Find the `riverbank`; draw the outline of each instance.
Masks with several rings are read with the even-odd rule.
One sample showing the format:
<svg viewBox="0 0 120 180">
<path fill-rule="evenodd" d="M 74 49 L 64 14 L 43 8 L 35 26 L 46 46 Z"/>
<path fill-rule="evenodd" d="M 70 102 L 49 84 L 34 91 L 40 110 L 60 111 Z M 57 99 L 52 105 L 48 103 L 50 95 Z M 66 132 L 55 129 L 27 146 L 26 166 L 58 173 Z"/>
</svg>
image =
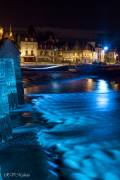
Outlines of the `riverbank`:
<svg viewBox="0 0 120 180">
<path fill-rule="evenodd" d="M 38 65 L 22 66 L 22 70 L 26 72 L 55 72 L 53 71 L 57 72 L 62 71 L 67 72 L 71 71 L 70 72 L 89 75 L 99 75 L 104 76 L 102 75 L 107 76 L 115 76 L 120 74 L 120 65 L 100 65 L 86 64 L 82 64 L 80 65 L 74 65 L 76 66 L 70 65 Z"/>
</svg>

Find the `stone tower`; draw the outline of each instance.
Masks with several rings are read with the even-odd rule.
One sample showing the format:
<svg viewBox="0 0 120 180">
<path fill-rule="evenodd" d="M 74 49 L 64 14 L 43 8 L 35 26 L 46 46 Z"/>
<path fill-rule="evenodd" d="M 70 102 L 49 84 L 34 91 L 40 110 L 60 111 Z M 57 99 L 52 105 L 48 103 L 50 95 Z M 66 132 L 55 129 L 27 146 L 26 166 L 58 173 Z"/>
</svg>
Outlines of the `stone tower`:
<svg viewBox="0 0 120 180">
<path fill-rule="evenodd" d="M 22 75 L 20 65 L 20 53 L 16 46 L 15 46 L 14 42 L 9 39 L 4 39 L 1 46 L 0 51 L 0 61 L 5 61 L 6 63 L 6 68 L 8 68 L 10 64 L 9 62 L 11 61 L 14 67 L 14 68 L 11 69 L 15 72 L 16 82 L 17 90 L 18 100 L 18 104 L 22 104 L 24 101 L 23 102 L 24 98 L 24 95 L 22 83 Z M 8 65 L 7 63 L 8 60 Z"/>
</svg>

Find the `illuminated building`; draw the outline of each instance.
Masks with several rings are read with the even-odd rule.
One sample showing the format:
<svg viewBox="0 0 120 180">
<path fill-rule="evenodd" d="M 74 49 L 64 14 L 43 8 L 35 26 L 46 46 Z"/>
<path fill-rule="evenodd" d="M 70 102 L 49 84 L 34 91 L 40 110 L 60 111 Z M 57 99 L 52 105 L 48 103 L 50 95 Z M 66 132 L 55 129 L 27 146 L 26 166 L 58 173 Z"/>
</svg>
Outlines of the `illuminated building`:
<svg viewBox="0 0 120 180">
<path fill-rule="evenodd" d="M 34 28 L 29 28 L 29 32 L 25 32 L 25 29 L 15 30 L 15 31 L 14 35 L 16 32 L 18 35 L 16 38 L 20 49 L 21 55 L 21 62 L 22 64 L 27 63 L 25 64 L 34 63 L 42 63 L 40 62 L 47 63 L 85 63 L 102 62 L 109 62 L 113 63 L 117 60 L 116 59 L 117 56 L 115 51 L 109 49 L 109 46 L 99 47 L 96 45 L 95 40 L 95 36 L 94 36 L 96 32 L 92 33 L 92 31 L 89 35 L 89 33 L 85 31 L 79 32 L 77 31 L 76 33 L 71 30 L 67 31 L 68 30 L 62 30 L 55 29 L 56 30 L 55 34 L 59 35 L 58 36 L 63 38 L 62 35 L 69 35 L 69 40 L 71 36 L 72 35 L 77 34 L 76 38 L 80 39 L 81 37 L 81 40 L 79 40 L 83 43 L 79 43 L 77 40 L 74 46 L 73 45 L 69 47 L 69 43 L 65 41 L 62 39 L 61 41 L 54 36 L 50 35 L 47 40 L 38 40 L 35 32 Z M 4 33 L 4 37 L 3 34 L 3 28 L 0 28 L 0 35 L 1 39 L 3 37 L 12 40 L 14 40 L 14 38 L 11 25 L 10 26 L 9 31 Z M 47 30 L 43 28 L 36 28 L 36 33 L 40 32 L 44 33 L 48 31 Z M 48 29 L 50 30 L 47 32 L 53 32 L 54 35 L 54 30 L 54 29 Z M 62 41 L 64 42 L 64 44 L 60 45 Z M 88 41 L 89 38 L 92 41 Z M 82 45 L 80 44 L 84 44 L 84 46 Z"/>
<path fill-rule="evenodd" d="M 33 41 L 28 40 L 26 41 L 21 41 L 21 47 L 20 45 L 21 53 L 21 62 L 24 63 L 36 63 L 43 62 L 60 63 L 60 62 L 64 63 L 68 62 L 73 63 L 91 63 L 95 61 L 102 62 L 106 61 L 105 60 L 105 55 L 110 58 L 114 59 L 114 60 L 116 59 L 116 55 L 115 51 L 110 51 L 106 52 L 101 48 L 95 48 L 95 50 L 89 49 L 84 49 L 76 50 L 72 49 L 68 50 L 62 49 L 48 49 L 38 48 L 38 43 Z"/>
<path fill-rule="evenodd" d="M 19 35 L 19 44 L 21 55 L 21 62 L 22 64 L 27 63 L 27 64 L 32 63 L 37 63 L 46 62 L 53 63 L 93 63 L 94 61 L 98 62 L 102 62 L 106 61 L 106 62 L 110 61 L 107 59 L 112 59 L 111 63 L 112 62 L 115 62 L 116 58 L 116 54 L 115 51 L 110 51 L 108 48 L 108 46 L 103 47 L 105 48 L 96 47 L 96 45 L 95 41 L 88 42 L 87 41 L 86 46 L 82 47 L 81 44 L 79 47 L 79 41 L 76 41 L 76 42 L 75 46 L 69 48 L 68 42 L 64 42 L 66 43 L 60 47 L 56 45 L 59 41 L 58 39 L 54 39 L 51 35 L 48 39 L 48 40 L 42 42 L 38 42 L 35 36 L 35 31 L 33 34 L 33 32 L 29 34 L 25 35 L 27 36 L 20 37 Z M 4 38 L 11 39 L 9 40 L 14 40 L 11 24 L 8 32 L 5 33 Z M 1 33 L 1 38 L 3 35 L 3 29 L 2 27 L 0 31 Z"/>
<path fill-rule="evenodd" d="M 33 38 L 26 38 L 20 42 L 21 59 L 21 63 L 28 63 L 26 64 L 33 63 L 47 62 L 52 63 L 92 63 L 95 61 L 99 62 L 103 62 L 106 61 L 106 56 L 108 59 L 112 59 L 112 62 L 115 62 L 116 58 L 116 54 L 115 51 L 111 50 L 106 51 L 104 48 L 95 47 L 89 43 L 86 46 L 82 47 L 76 47 L 68 48 L 68 46 L 66 44 L 65 46 L 60 48 L 54 47 L 54 45 L 53 44 L 46 46 L 48 45 L 44 44 L 39 45 L 39 43 Z"/>
<path fill-rule="evenodd" d="M 102 62 L 104 62 L 104 60 L 105 52 L 103 48 L 96 48 L 95 51 L 96 51 L 97 59 L 98 59 Z"/>
<path fill-rule="evenodd" d="M 21 62 L 36 62 L 36 61 L 38 54 L 38 43 L 32 38 L 25 38 L 25 40 L 20 42 L 20 46 L 21 56 Z"/>
</svg>

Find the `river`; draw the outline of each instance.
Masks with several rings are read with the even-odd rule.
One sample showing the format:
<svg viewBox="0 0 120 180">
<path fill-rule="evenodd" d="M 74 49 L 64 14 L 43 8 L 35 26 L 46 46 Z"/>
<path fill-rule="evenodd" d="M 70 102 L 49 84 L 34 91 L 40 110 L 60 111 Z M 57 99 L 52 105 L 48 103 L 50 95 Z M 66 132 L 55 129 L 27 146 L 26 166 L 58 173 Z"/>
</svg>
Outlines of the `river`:
<svg viewBox="0 0 120 180">
<path fill-rule="evenodd" d="M 11 142 L 6 145 L 2 145 L 0 152 L 1 175 L 11 180 L 11 177 L 6 177 L 8 172 L 17 174 L 13 179 L 17 179 L 22 178 L 17 173 L 23 173 L 27 176 L 21 179 L 47 180 L 48 179 L 52 180 L 61 179 L 79 180 L 90 179 L 106 179 L 104 180 L 113 179 L 120 179 L 120 175 L 119 171 L 120 165 L 120 88 L 120 77 L 106 78 L 95 76 L 82 76 L 77 73 L 63 72 L 42 72 L 40 73 L 24 72 L 24 81 L 25 105 L 22 110 L 12 115 L 12 119 L 14 119 L 13 126 L 13 138 Z"/>
</svg>

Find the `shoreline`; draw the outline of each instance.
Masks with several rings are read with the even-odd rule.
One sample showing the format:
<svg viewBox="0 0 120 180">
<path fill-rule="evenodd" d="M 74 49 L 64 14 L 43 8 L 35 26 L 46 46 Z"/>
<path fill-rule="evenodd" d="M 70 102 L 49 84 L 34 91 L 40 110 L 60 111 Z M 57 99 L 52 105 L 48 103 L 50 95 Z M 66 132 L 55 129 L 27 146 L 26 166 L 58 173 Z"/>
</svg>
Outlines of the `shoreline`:
<svg viewBox="0 0 120 180">
<path fill-rule="evenodd" d="M 38 72 L 36 73 L 41 72 L 64 72 L 75 73 L 79 73 L 81 75 L 85 74 L 88 75 L 92 75 L 109 76 L 116 76 L 120 74 L 120 65 L 100 65 L 86 64 L 82 64 L 80 65 L 31 65 L 23 66 L 21 67 L 23 72 L 34 72 L 32 73 Z"/>
</svg>

